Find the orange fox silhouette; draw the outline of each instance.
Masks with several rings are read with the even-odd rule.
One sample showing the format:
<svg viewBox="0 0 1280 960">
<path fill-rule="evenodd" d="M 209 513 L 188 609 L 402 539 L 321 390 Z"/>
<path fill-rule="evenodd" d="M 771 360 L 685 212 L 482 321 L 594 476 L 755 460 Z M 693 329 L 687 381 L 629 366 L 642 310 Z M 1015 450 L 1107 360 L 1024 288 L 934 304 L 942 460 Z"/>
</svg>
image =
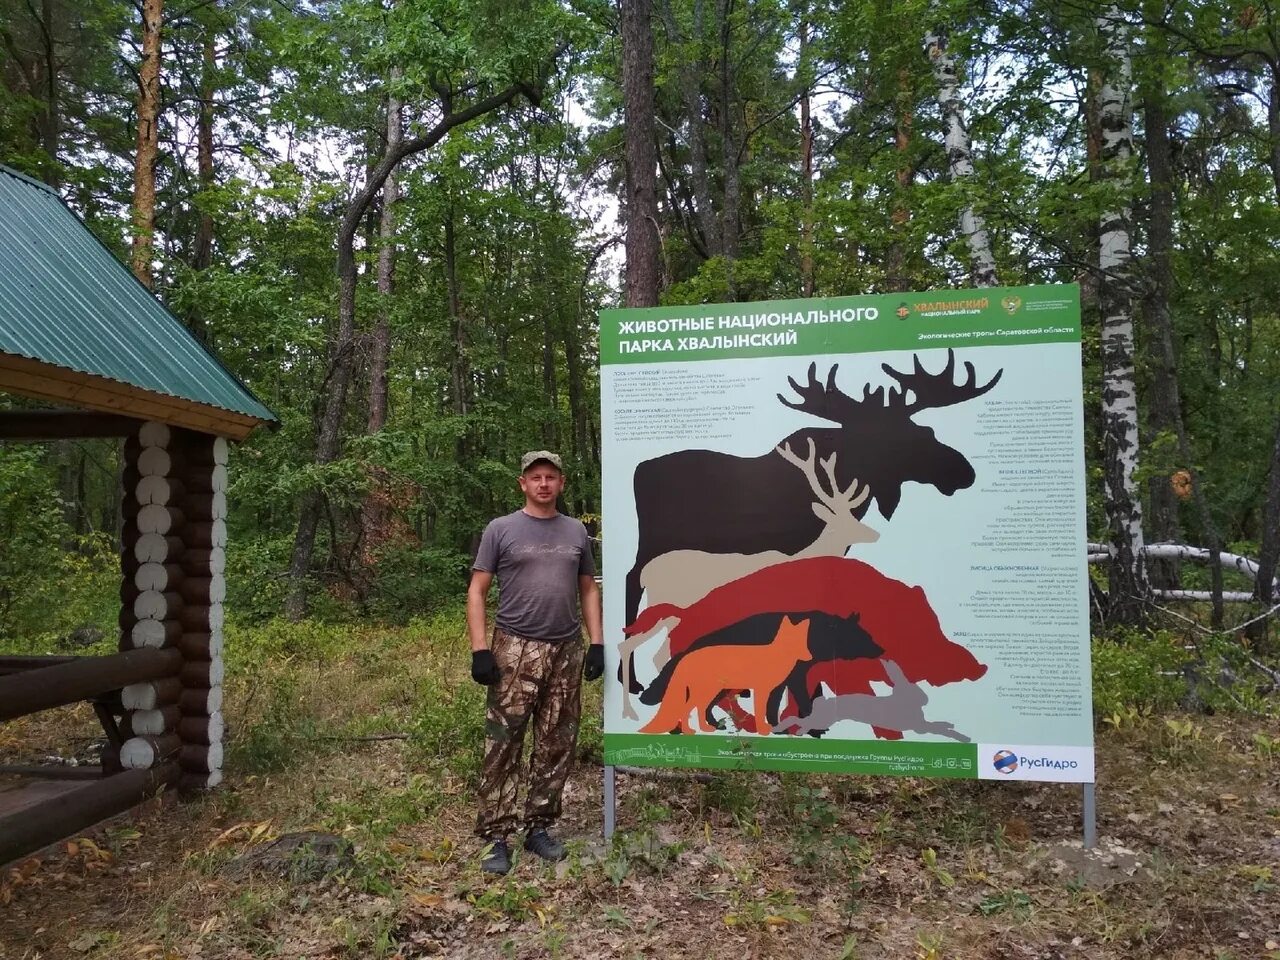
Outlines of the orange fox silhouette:
<svg viewBox="0 0 1280 960">
<path fill-rule="evenodd" d="M 697 714 L 697 727 L 703 732 L 715 731 L 704 715 L 726 690 L 748 690 L 752 692 L 757 732 L 766 736 L 772 728 L 766 721 L 767 702 L 771 692 L 785 682 L 798 663 L 813 659 L 808 647 L 809 619 L 794 623 L 784 615 L 775 638 L 768 645 L 714 645 L 691 650 L 683 655 L 673 673 L 665 694 L 653 718 L 640 731 L 644 733 L 695 732 L 689 721 L 691 711 Z"/>
</svg>

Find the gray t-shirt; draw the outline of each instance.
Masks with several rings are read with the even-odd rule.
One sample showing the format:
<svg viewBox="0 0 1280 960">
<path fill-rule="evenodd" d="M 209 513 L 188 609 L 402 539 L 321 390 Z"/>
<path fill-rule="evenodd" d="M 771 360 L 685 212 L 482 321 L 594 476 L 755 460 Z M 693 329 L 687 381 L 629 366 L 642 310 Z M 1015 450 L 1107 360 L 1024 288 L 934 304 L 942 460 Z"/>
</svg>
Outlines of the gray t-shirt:
<svg viewBox="0 0 1280 960">
<path fill-rule="evenodd" d="M 520 510 L 490 522 L 484 531 L 472 569 L 495 573 L 499 586 L 499 599 L 496 622 L 499 629 L 528 638 L 556 641 L 580 636 L 579 598 L 579 575 L 594 575 L 595 567 L 585 527 L 576 519 L 560 514 L 550 518 L 537 518 Z"/>
</svg>

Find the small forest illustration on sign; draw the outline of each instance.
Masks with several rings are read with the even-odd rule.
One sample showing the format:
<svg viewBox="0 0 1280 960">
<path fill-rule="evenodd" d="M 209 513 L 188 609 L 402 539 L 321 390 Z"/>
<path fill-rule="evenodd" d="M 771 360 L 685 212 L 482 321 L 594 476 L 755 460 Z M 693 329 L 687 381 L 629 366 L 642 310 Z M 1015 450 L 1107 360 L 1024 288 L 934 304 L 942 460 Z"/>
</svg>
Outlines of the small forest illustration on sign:
<svg viewBox="0 0 1280 960">
<path fill-rule="evenodd" d="M 976 472 L 965 455 L 913 420 L 914 414 L 979 398 L 997 386 L 1003 369 L 981 384 L 972 362 L 957 383 L 955 351 L 948 350 L 944 369 L 930 374 L 917 354 L 908 373 L 880 365 L 897 386 L 863 387 L 860 400 L 845 393 L 836 384 L 837 364 L 819 381 L 816 362 L 810 364 L 805 385 L 787 377 L 797 399 L 776 395 L 784 405 L 834 424 L 796 430 L 759 457 L 745 457 L 701 449 L 680 450 L 639 463 L 633 477 L 639 537 L 636 559 L 626 579 L 626 629 L 620 648 L 623 718 L 640 723 L 635 701 L 656 709 L 638 730 L 651 734 L 715 732 L 731 726 L 741 733 L 821 736 L 840 720 L 866 724 L 878 738 L 896 740 L 911 732 L 970 742 L 951 722 L 924 715 L 929 698 L 921 686 L 980 679 L 988 670 L 966 648 L 948 638 L 923 588 L 888 576 L 847 553 L 880 537 L 864 520 L 873 502 L 888 521 L 900 505 L 903 483 L 923 483 L 948 496 L 974 485 Z M 647 685 L 637 679 L 636 660 L 640 653 L 651 658 L 656 675 Z M 888 684 L 890 693 L 875 695 L 873 682 Z"/>
</svg>

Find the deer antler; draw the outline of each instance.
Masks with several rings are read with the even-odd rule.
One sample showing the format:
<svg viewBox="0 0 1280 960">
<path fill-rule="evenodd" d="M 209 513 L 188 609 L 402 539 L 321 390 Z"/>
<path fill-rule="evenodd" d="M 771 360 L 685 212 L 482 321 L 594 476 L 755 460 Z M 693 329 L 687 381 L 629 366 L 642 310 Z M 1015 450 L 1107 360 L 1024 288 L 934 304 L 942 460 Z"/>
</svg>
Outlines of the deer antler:
<svg viewBox="0 0 1280 960">
<path fill-rule="evenodd" d="M 882 369 L 900 385 L 900 389 L 889 388 L 888 408 L 903 411 L 908 417 L 921 410 L 948 406 L 978 397 L 991 390 L 999 381 L 1003 372 L 1002 368 L 985 386 L 977 386 L 975 367 L 971 362 L 965 361 L 964 366 L 967 372 L 966 380 L 960 384 L 954 383 L 955 357 L 953 349 L 948 349 L 948 359 L 945 367 L 939 374 L 930 374 L 925 371 L 918 355 L 913 356 L 914 373 L 905 373 L 895 370 L 887 364 L 882 364 Z M 909 404 L 906 399 L 908 392 L 914 393 L 915 399 Z"/>
<path fill-rule="evenodd" d="M 827 475 L 832 490 L 831 501 L 826 505 L 835 512 L 839 513 L 838 507 L 842 510 L 851 513 L 859 506 L 866 501 L 870 494 L 870 487 L 864 484 L 860 492 L 855 496 L 854 492 L 859 486 L 858 478 L 852 478 L 848 489 L 840 490 L 835 473 L 836 451 L 832 453 L 827 459 L 818 461 Z"/>
<path fill-rule="evenodd" d="M 844 393 L 835 385 L 835 376 L 839 365 L 833 365 L 828 373 L 825 385 L 818 382 L 815 363 L 810 364 L 808 371 L 808 383 L 803 388 L 792 376 L 787 378 L 792 388 L 801 398 L 799 402 L 789 400 L 780 393 L 776 396 L 785 406 L 837 423 L 847 423 L 857 412 L 860 403 Z"/>
<path fill-rule="evenodd" d="M 838 516 L 844 513 L 851 513 L 870 496 L 870 486 L 863 485 L 861 492 L 855 496 L 854 492 L 858 485 L 858 480 L 854 478 L 847 489 L 841 490 L 836 479 L 834 468 L 837 454 L 833 453 L 825 459 L 817 459 L 814 439 L 808 438 L 808 456 L 802 459 L 791 450 L 789 443 L 776 448 L 777 453 L 800 470 L 808 480 L 816 499 Z M 821 465 L 829 480 L 831 492 L 826 491 L 818 477 L 816 469 L 817 464 Z"/>
</svg>

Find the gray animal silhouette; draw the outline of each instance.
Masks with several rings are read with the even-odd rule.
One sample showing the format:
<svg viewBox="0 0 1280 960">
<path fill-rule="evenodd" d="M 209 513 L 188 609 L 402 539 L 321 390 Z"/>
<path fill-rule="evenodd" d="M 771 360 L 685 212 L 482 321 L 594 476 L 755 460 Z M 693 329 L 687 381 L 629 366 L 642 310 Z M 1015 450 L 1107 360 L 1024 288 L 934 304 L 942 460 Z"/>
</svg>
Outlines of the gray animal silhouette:
<svg viewBox="0 0 1280 960">
<path fill-rule="evenodd" d="M 824 731 L 841 720 L 851 720 L 881 729 L 903 732 L 908 731 L 942 736 L 964 743 L 971 742 L 970 738 L 958 732 L 950 722 L 925 720 L 923 708 L 928 702 L 928 696 L 918 685 L 909 681 L 899 666 L 893 660 L 881 659 L 892 686 L 891 694 L 883 696 L 868 694 L 848 694 L 816 699 L 809 713 L 801 718 L 787 718 L 773 727 L 775 733 L 791 732 L 805 734 L 815 730 Z"/>
</svg>

